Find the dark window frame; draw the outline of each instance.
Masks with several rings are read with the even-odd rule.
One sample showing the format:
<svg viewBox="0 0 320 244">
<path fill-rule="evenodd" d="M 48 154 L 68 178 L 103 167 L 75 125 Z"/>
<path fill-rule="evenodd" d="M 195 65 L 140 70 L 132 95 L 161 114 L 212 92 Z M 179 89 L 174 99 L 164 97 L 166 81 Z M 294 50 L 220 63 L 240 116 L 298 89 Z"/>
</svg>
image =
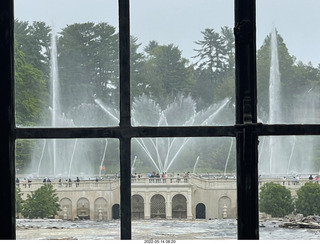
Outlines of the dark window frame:
<svg viewBox="0 0 320 244">
<path fill-rule="evenodd" d="M 236 40 L 235 44 L 236 54 L 236 122 L 235 126 L 175 127 L 132 127 L 130 123 L 130 48 L 129 0 L 119 0 L 119 29 L 120 63 L 120 127 L 87 128 L 15 128 L 14 112 L 14 54 L 13 22 L 14 18 L 13 9 L 13 0 L 1 0 L 0 5 L 0 53 L 1 81 L 0 85 L 1 131 L 0 138 L 1 142 L 0 153 L 1 157 L 0 170 L 3 174 L 0 178 L 0 218 L 3 224 L 0 230 L 0 239 L 16 239 L 15 202 L 15 164 L 14 160 L 15 140 L 19 139 L 38 138 L 116 138 L 120 140 L 120 169 L 121 177 L 120 181 L 121 199 L 121 239 L 131 239 L 131 207 L 130 168 L 131 138 L 138 137 L 236 137 L 237 143 L 237 198 L 238 226 L 238 239 L 259 239 L 258 210 L 258 136 L 287 135 L 320 135 L 320 124 L 305 125 L 297 124 L 285 125 L 287 124 L 269 125 L 257 123 L 256 70 L 256 0 L 234 0 L 235 25 L 234 29 Z"/>
</svg>

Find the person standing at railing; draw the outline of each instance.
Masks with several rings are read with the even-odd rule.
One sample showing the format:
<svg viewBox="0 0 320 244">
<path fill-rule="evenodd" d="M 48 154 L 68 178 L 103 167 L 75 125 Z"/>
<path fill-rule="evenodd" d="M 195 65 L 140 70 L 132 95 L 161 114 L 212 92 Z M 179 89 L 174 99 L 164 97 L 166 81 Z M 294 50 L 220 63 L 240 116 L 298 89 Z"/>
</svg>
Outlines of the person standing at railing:
<svg viewBox="0 0 320 244">
<path fill-rule="evenodd" d="M 314 179 L 315 179 L 316 184 L 320 183 L 319 182 L 319 176 L 317 174 Z"/>
<path fill-rule="evenodd" d="M 70 188 L 72 185 L 72 181 L 69 177 L 68 183 L 70 184 L 68 184 Z"/>
<path fill-rule="evenodd" d="M 285 185 L 286 179 L 285 175 L 282 180 L 283 181 L 283 185 Z"/>
<path fill-rule="evenodd" d="M 28 186 L 30 189 L 31 183 L 32 181 L 28 178 L 27 183 L 28 181 Z"/>
<path fill-rule="evenodd" d="M 76 179 L 76 187 L 78 187 L 80 182 L 80 180 L 78 176 Z"/>
</svg>

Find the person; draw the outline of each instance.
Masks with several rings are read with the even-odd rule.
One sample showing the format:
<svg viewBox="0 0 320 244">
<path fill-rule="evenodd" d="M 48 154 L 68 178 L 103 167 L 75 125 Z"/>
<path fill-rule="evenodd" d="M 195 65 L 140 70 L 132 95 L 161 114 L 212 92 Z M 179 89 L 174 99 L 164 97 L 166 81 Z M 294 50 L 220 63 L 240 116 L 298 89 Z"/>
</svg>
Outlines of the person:
<svg viewBox="0 0 320 244">
<path fill-rule="evenodd" d="M 18 177 L 17 179 L 16 177 L 16 184 L 18 188 L 19 186 L 19 182 L 20 182 Z"/>
<path fill-rule="evenodd" d="M 99 180 L 97 176 L 95 180 L 97 183 Z"/>
<path fill-rule="evenodd" d="M 46 183 L 47 181 L 47 179 L 45 177 L 43 180 L 43 183 Z"/>
<path fill-rule="evenodd" d="M 315 181 L 318 185 L 319 181 L 319 176 L 317 174 L 315 177 Z"/>
<path fill-rule="evenodd" d="M 311 181 L 313 180 L 313 176 L 311 174 L 309 177 L 310 182 Z"/>
<path fill-rule="evenodd" d="M 59 181 L 59 186 L 63 185 L 62 184 L 62 181 L 60 177 L 59 179 L 58 183 Z"/>
<path fill-rule="evenodd" d="M 72 185 L 72 181 L 69 177 L 68 183 L 69 181 L 69 187 L 73 186 Z"/>
<path fill-rule="evenodd" d="M 284 175 L 283 180 L 283 185 L 285 185 L 286 177 Z"/>
<path fill-rule="evenodd" d="M 78 176 L 76 179 L 76 187 L 80 186 L 79 185 L 80 180 Z"/>
<path fill-rule="evenodd" d="M 28 186 L 30 189 L 31 183 L 32 181 L 28 178 L 27 182 L 28 180 Z"/>
<path fill-rule="evenodd" d="M 299 175 L 296 175 L 296 182 L 297 186 L 299 183 L 299 179 L 300 179 Z"/>
<path fill-rule="evenodd" d="M 294 175 L 292 178 L 292 184 L 295 185 L 296 185 L 296 177 Z"/>
</svg>

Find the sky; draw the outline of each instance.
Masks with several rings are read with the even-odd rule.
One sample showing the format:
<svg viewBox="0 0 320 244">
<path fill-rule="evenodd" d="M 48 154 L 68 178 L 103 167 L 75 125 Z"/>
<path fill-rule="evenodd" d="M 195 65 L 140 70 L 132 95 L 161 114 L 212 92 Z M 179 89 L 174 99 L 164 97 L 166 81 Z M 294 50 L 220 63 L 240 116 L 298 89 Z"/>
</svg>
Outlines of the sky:
<svg viewBox="0 0 320 244">
<path fill-rule="evenodd" d="M 130 16 L 131 26 L 131 35 L 137 37 L 142 47 L 146 46 L 150 40 L 155 40 L 162 45 L 175 44 L 182 52 L 182 56 L 189 59 L 197 53 L 193 50 L 199 48 L 195 43 L 203 38 L 201 32 L 208 28 L 212 28 L 219 33 L 222 26 L 234 27 L 234 0 L 130 0 L 131 12 Z M 286 43 L 289 53 L 305 63 L 311 62 L 316 67 L 320 62 L 320 30 L 319 20 L 320 0 L 257 0 L 257 50 L 262 45 L 265 38 L 275 26 Z M 67 25 L 75 23 L 94 22 L 106 22 L 113 26 L 118 27 L 118 0 L 15 0 L 15 18 L 25 21 L 44 21 L 58 32 Z"/>
</svg>

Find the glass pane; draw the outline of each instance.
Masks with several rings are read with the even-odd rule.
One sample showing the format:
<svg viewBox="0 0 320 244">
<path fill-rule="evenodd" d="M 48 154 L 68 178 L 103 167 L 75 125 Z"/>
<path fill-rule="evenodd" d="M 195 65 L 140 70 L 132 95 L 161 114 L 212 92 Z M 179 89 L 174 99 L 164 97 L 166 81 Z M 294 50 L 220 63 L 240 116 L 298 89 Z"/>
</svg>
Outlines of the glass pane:
<svg viewBox="0 0 320 244">
<path fill-rule="evenodd" d="M 181 0 L 173 1 L 167 0 L 163 1 L 151 0 L 137 1 L 131 0 L 131 66 L 132 114 L 132 125 L 166 126 L 175 125 L 183 126 L 188 125 L 201 125 L 234 124 L 234 112 L 233 104 L 235 99 L 234 76 L 234 47 L 233 24 L 233 1 L 217 1 L 193 0 L 189 1 Z M 220 109 L 224 110 L 218 116 L 213 115 Z M 209 119 L 210 115 L 213 119 Z"/>
<path fill-rule="evenodd" d="M 85 126 L 118 126 L 118 117 L 112 118 L 106 116 L 105 107 L 110 106 L 116 109 L 119 107 L 118 27 L 118 16 L 117 1 L 80 1 L 76 0 L 68 1 L 15 0 L 15 81 L 16 125 L 23 127 L 62 127 Z"/>
<path fill-rule="evenodd" d="M 320 77 L 319 67 L 320 61 L 318 53 L 320 36 L 314 30 L 319 27 L 316 21 L 317 13 L 316 9 L 320 8 L 320 2 L 316 0 L 311 0 L 307 2 L 299 0 L 267 1 L 257 0 L 257 50 L 258 88 L 258 116 L 260 121 L 271 124 L 280 123 L 319 123 L 320 119 L 318 111 L 319 103 L 319 91 Z"/>
<path fill-rule="evenodd" d="M 45 140 L 16 140 L 16 207 L 17 227 L 16 234 L 18 239 L 30 240 L 35 239 L 77 239 L 81 240 L 94 239 L 120 239 L 119 207 L 120 203 L 119 142 L 115 139 L 70 139 L 66 140 L 49 139 Z"/>
<path fill-rule="evenodd" d="M 234 138 L 134 138 L 132 142 L 132 218 L 133 221 L 132 239 L 173 239 L 177 240 L 208 239 L 236 239 L 237 235 L 236 208 L 236 198 L 235 153 L 236 147 Z"/>
<path fill-rule="evenodd" d="M 274 136 L 272 137 L 260 137 L 259 152 L 259 199 L 260 221 L 260 232 L 260 239 L 285 239 L 289 240 L 308 239 L 320 239 L 320 232 L 314 228 L 318 225 L 319 213 L 318 201 L 320 189 L 319 180 L 320 171 L 319 156 L 319 146 L 320 140 L 319 136 Z"/>
</svg>

